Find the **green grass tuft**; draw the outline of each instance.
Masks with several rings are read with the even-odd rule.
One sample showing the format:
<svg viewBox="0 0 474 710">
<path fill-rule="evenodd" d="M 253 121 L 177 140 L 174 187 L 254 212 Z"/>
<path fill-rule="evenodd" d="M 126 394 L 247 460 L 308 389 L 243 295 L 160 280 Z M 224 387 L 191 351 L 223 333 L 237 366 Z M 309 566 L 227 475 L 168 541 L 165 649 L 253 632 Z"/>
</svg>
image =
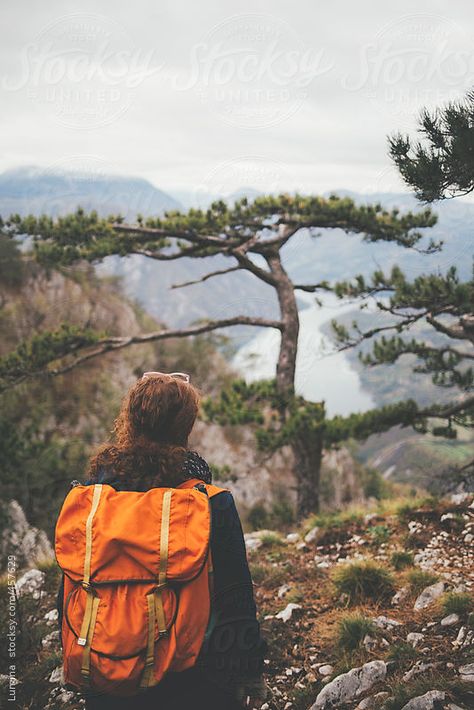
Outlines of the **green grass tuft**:
<svg viewBox="0 0 474 710">
<path fill-rule="evenodd" d="M 435 574 L 418 568 L 409 571 L 406 575 L 406 581 L 412 592 L 417 594 L 423 591 L 423 589 L 437 582 L 440 578 Z"/>
<path fill-rule="evenodd" d="M 371 560 L 355 562 L 339 566 L 333 573 L 333 582 L 337 593 L 347 595 L 350 604 L 358 603 L 368 600 L 373 600 L 377 601 L 387 597 L 393 593 L 395 589 L 393 577 L 387 569 Z"/>
<path fill-rule="evenodd" d="M 407 551 L 401 550 L 397 550 L 392 553 L 390 560 L 391 565 L 398 571 L 403 569 L 414 565 L 414 557 L 412 553 Z"/>
<path fill-rule="evenodd" d="M 474 608 L 474 599 L 472 595 L 468 593 L 447 592 L 443 597 L 441 601 L 441 605 L 444 615 L 447 615 L 455 613 L 461 616 L 464 616 L 470 613 Z"/>
<path fill-rule="evenodd" d="M 336 636 L 336 641 L 340 649 L 347 651 L 351 651 L 356 649 L 361 645 L 363 640 L 366 635 L 375 636 L 378 630 L 372 620 L 359 613 L 354 613 L 343 616 L 337 623 Z"/>
</svg>

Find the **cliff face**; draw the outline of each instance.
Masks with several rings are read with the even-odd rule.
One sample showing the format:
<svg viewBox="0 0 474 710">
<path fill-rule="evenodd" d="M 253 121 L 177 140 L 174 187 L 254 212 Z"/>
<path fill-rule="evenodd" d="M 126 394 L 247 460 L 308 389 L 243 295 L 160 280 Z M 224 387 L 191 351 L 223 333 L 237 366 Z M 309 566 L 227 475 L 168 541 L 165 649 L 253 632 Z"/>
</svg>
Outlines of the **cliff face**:
<svg viewBox="0 0 474 710">
<path fill-rule="evenodd" d="M 55 556 L 51 545 L 45 532 L 30 525 L 27 520 L 23 510 L 17 501 L 12 500 L 8 503 L 1 503 L 0 508 L 0 518 L 2 522 L 2 529 L 0 533 L 0 569 L 6 569 L 9 556 L 14 556 L 16 565 L 20 568 L 32 567 L 45 561 L 50 560 Z"/>
</svg>

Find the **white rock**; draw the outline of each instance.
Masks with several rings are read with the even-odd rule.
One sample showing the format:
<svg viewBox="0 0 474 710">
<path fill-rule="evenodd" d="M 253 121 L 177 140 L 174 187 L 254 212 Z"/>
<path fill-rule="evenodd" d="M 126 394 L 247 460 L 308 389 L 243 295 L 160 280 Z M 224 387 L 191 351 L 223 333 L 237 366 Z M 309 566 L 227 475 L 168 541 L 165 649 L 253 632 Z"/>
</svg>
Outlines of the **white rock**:
<svg viewBox="0 0 474 710">
<path fill-rule="evenodd" d="M 16 686 L 21 684 L 21 682 L 16 676 L 12 676 L 5 674 L 0 674 L 0 687 L 5 687 Z"/>
<path fill-rule="evenodd" d="M 45 579 L 45 573 L 37 569 L 31 569 L 21 576 L 15 585 L 17 594 L 20 597 L 26 594 L 31 594 L 34 599 L 39 599 Z"/>
<path fill-rule="evenodd" d="M 369 696 L 365 698 L 356 706 L 355 710 L 379 710 L 382 706 L 383 702 L 388 699 L 390 693 L 386 692 L 380 692 L 373 695 Z"/>
<path fill-rule="evenodd" d="M 52 625 L 58 621 L 58 611 L 57 609 L 53 609 L 49 611 L 44 615 L 44 620 L 49 624 L 47 625 Z"/>
<path fill-rule="evenodd" d="M 469 676 L 474 675 L 474 663 L 471 663 L 464 665 L 459 668 L 459 673 L 463 676 Z"/>
<path fill-rule="evenodd" d="M 286 537 L 286 541 L 290 543 L 297 543 L 300 539 L 300 535 L 297 533 L 288 533 Z"/>
<path fill-rule="evenodd" d="M 324 676 L 328 676 L 332 675 L 334 671 L 334 667 L 332 665 L 328 664 L 324 664 L 318 668 L 318 672 L 322 675 Z"/>
<path fill-rule="evenodd" d="M 366 634 L 363 639 L 363 644 L 366 649 L 366 650 L 370 651 L 375 649 L 376 648 L 378 643 L 377 639 L 373 637 L 368 634 Z"/>
<path fill-rule="evenodd" d="M 311 710 L 317 710 L 329 708 L 339 708 L 345 703 L 351 702 L 370 690 L 375 684 L 385 679 L 387 670 L 386 663 L 380 660 L 376 660 L 367 663 L 360 667 L 355 668 L 346 673 L 340 675 L 326 685 L 319 693 Z"/>
<path fill-rule="evenodd" d="M 451 495 L 450 499 L 452 503 L 456 505 L 460 505 L 468 500 L 472 497 L 472 493 L 466 492 L 461 492 L 459 493 L 455 493 Z"/>
<path fill-rule="evenodd" d="M 391 601 L 392 605 L 396 606 L 404 602 L 408 597 L 410 593 L 410 588 L 407 586 L 403 586 L 401 589 L 396 592 Z"/>
<path fill-rule="evenodd" d="M 319 527 L 315 526 L 305 535 L 304 540 L 307 544 L 314 542 L 316 539 L 319 531 Z"/>
<path fill-rule="evenodd" d="M 413 610 L 418 611 L 424 609 L 431 605 L 435 601 L 444 593 L 445 586 L 444 582 L 441 581 L 428 586 L 424 589 L 417 598 L 414 605 Z"/>
<path fill-rule="evenodd" d="M 455 520 L 458 518 L 457 517 L 454 513 L 451 512 L 441 515 L 440 520 L 440 522 L 443 522 L 449 520 Z"/>
<path fill-rule="evenodd" d="M 294 611 L 298 609 L 301 609 L 301 605 L 293 603 L 289 603 L 285 608 L 276 614 L 275 618 L 283 620 L 285 623 L 290 620 Z"/>
<path fill-rule="evenodd" d="M 284 596 L 290 591 L 291 587 L 291 585 L 289 584 L 284 584 L 280 586 L 280 587 L 277 594 L 278 598 L 282 598 Z"/>
<path fill-rule="evenodd" d="M 61 684 L 61 686 L 64 682 L 63 667 L 61 666 L 57 666 L 52 672 L 49 678 L 49 682 L 55 684 Z"/>
<path fill-rule="evenodd" d="M 464 536 L 464 542 L 467 544 L 471 544 L 474 540 L 474 535 L 470 533 L 469 533 Z"/>
<path fill-rule="evenodd" d="M 412 668 L 407 671 L 403 676 L 403 681 L 407 682 L 419 675 L 430 669 L 434 668 L 437 665 L 433 663 L 425 663 L 422 661 L 417 661 Z"/>
<path fill-rule="evenodd" d="M 424 640 L 424 633 L 411 632 L 406 636 L 406 641 L 410 644 L 415 648 Z"/>
<path fill-rule="evenodd" d="M 55 630 L 42 639 L 41 643 L 43 648 L 47 649 L 51 649 L 59 644 L 59 630 Z"/>
<path fill-rule="evenodd" d="M 399 621 L 389 618 L 383 615 L 379 615 L 372 620 L 375 625 L 379 628 L 386 630 L 390 630 L 392 628 L 397 627 L 403 625 Z"/>
<path fill-rule="evenodd" d="M 421 696 L 411 699 L 408 703 L 403 706 L 402 710 L 434 710 L 434 708 L 438 707 L 438 703 L 445 700 L 446 696 L 445 692 L 436 690 L 431 690 Z"/>
<path fill-rule="evenodd" d="M 445 627 L 448 626 L 452 626 L 458 624 L 460 620 L 459 615 L 455 613 L 453 613 L 446 616 L 441 620 L 440 624 Z"/>
</svg>

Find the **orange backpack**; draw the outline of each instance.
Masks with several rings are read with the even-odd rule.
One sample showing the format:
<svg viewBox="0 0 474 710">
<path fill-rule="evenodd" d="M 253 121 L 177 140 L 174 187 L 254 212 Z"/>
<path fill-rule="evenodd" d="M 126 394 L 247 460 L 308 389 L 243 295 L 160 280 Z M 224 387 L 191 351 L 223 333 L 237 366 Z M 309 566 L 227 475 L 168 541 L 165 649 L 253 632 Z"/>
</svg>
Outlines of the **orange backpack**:
<svg viewBox="0 0 474 710">
<path fill-rule="evenodd" d="M 181 671 L 194 666 L 202 645 L 210 614 L 210 540 L 211 518 L 209 498 L 221 492 L 220 488 L 193 479 L 176 488 L 152 488 L 145 492 L 118 491 L 106 484 L 78 485 L 69 492 L 64 502 L 56 525 L 55 540 L 56 559 L 64 574 L 64 589 L 62 634 L 65 684 L 74 689 L 91 689 L 119 696 L 128 696 L 157 684 L 168 671 Z"/>
</svg>

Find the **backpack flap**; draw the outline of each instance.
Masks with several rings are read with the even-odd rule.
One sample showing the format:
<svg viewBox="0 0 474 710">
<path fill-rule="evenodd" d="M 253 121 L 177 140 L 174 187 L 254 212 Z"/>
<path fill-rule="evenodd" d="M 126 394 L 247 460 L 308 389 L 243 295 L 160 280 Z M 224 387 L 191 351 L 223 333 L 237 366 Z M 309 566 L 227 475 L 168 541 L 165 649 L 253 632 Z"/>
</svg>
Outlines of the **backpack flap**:
<svg viewBox="0 0 474 710">
<path fill-rule="evenodd" d="M 115 581 L 154 580 L 158 578 L 160 562 L 160 541 L 163 505 L 163 498 L 166 491 L 172 491 L 170 511 L 168 555 L 166 575 L 169 582 L 184 582 L 197 575 L 205 562 L 209 545 L 210 527 L 210 513 L 208 499 L 195 489 L 176 489 L 154 488 L 144 492 L 117 491 L 111 486 L 103 485 L 101 495 L 92 523 L 91 583 L 98 584 Z M 83 579 L 86 550 L 86 533 L 87 523 L 92 507 L 94 487 L 89 485 L 74 487 L 66 497 L 56 525 L 55 544 L 56 556 L 59 566 L 71 580 L 78 582 Z"/>
</svg>

